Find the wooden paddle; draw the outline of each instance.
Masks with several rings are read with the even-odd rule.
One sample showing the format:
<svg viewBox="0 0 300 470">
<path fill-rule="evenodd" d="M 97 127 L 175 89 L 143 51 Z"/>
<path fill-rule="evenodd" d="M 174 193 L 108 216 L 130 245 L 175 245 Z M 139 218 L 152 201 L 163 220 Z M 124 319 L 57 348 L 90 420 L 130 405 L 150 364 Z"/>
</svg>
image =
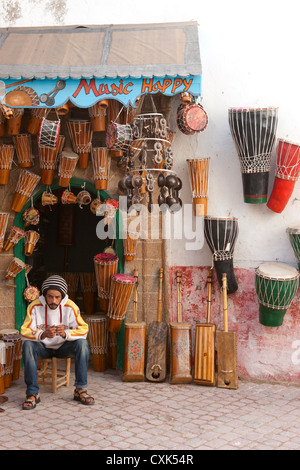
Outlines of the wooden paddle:
<svg viewBox="0 0 300 470">
<path fill-rule="evenodd" d="M 207 302 L 206 323 L 196 322 L 195 343 L 195 359 L 194 382 L 201 385 L 205 385 L 214 386 L 216 382 L 215 379 L 215 342 L 216 326 L 214 323 L 210 323 L 211 309 L 211 298 L 212 276 L 212 268 L 209 267 L 207 281 Z"/>
<path fill-rule="evenodd" d="M 236 389 L 238 388 L 238 382 L 236 368 L 236 336 L 235 332 L 228 332 L 228 320 L 227 297 L 227 275 L 223 273 L 222 282 L 223 315 L 224 321 L 224 331 L 216 331 L 217 357 L 218 357 L 217 378 L 217 387 L 223 388 Z"/>
<path fill-rule="evenodd" d="M 166 376 L 166 363 L 167 341 L 167 336 L 168 328 L 166 323 L 162 322 L 162 297 L 163 275 L 163 268 L 160 268 L 159 273 L 158 301 L 157 312 L 157 321 L 152 322 L 149 326 L 148 335 L 147 360 L 146 373 L 146 379 L 153 382 L 161 382 L 165 380 Z"/>
</svg>

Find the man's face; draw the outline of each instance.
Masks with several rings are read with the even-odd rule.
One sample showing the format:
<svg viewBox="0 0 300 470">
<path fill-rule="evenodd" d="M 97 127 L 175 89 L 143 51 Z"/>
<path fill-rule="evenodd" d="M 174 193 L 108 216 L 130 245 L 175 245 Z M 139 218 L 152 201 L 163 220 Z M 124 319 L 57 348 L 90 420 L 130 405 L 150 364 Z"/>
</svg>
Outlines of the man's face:
<svg viewBox="0 0 300 470">
<path fill-rule="evenodd" d="M 59 291 L 55 290 L 48 290 L 45 296 L 46 302 L 50 309 L 56 309 L 59 305 L 62 299 L 62 295 Z"/>
</svg>

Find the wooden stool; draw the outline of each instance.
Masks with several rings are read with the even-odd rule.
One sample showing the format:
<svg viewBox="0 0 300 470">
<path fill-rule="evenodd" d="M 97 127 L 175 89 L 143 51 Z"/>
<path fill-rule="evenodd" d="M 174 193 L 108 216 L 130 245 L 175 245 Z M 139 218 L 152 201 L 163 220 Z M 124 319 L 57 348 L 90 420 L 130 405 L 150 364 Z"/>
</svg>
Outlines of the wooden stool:
<svg viewBox="0 0 300 470">
<path fill-rule="evenodd" d="M 55 394 L 58 388 L 64 385 L 68 387 L 70 382 L 70 376 L 71 358 L 67 358 L 65 359 L 53 357 L 52 359 L 40 359 L 41 367 L 38 371 L 38 375 L 39 379 L 38 382 L 42 384 L 49 383 L 47 384 L 52 384 L 52 392 Z M 58 368 L 58 361 L 66 361 L 66 365 L 65 369 Z"/>
</svg>

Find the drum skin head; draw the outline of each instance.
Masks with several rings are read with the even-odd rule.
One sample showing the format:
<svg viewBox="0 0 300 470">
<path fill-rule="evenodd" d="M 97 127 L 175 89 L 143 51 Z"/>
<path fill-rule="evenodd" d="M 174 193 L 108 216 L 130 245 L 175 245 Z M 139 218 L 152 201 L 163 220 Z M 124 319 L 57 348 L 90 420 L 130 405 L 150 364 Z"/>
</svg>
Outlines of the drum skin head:
<svg viewBox="0 0 300 470">
<path fill-rule="evenodd" d="M 257 268 L 256 272 L 260 275 L 270 278 L 279 279 L 292 279 L 299 276 L 299 273 L 296 268 L 285 263 L 275 262 L 267 262 L 262 264 Z"/>
</svg>

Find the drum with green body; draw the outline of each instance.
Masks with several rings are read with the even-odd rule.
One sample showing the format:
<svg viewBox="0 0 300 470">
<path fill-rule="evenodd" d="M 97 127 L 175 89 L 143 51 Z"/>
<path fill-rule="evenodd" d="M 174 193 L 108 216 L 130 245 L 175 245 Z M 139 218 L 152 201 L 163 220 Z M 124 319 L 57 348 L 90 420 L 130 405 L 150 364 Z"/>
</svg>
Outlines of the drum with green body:
<svg viewBox="0 0 300 470">
<path fill-rule="evenodd" d="M 299 284 L 299 273 L 296 268 L 285 263 L 275 262 L 267 262 L 260 265 L 255 272 L 255 287 L 259 302 L 259 322 L 266 326 L 277 327 L 282 325 L 284 316 L 287 310 L 291 304 L 296 294 Z"/>
<path fill-rule="evenodd" d="M 299 270 L 300 268 L 300 223 L 298 223 L 289 226 L 286 231 L 288 233 L 290 242 L 292 246 L 295 255 L 298 262 Z"/>
</svg>

